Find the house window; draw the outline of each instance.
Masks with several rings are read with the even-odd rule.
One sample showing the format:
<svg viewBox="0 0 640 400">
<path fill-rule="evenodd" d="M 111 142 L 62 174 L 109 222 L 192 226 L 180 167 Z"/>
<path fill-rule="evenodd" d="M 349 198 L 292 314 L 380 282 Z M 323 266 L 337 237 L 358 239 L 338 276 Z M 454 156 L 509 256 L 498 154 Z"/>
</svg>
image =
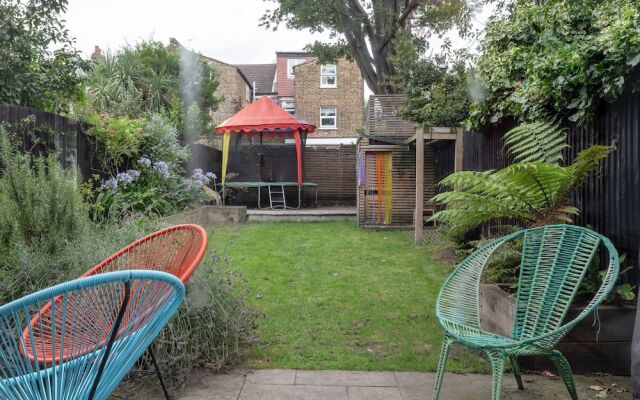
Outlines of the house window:
<svg viewBox="0 0 640 400">
<path fill-rule="evenodd" d="M 305 62 L 305 59 L 287 59 L 287 75 L 289 79 L 293 79 L 294 77 L 294 67 L 301 64 Z"/>
<path fill-rule="evenodd" d="M 281 107 L 291 115 L 295 115 L 295 104 L 294 100 L 290 99 L 286 99 L 281 100 Z"/>
<path fill-rule="evenodd" d="M 337 126 L 337 106 L 321 106 L 320 111 L 320 129 L 335 129 Z"/>
<path fill-rule="evenodd" d="M 321 65 L 320 76 L 321 81 L 320 82 L 320 88 L 337 88 L 337 66 L 334 64 L 328 64 L 326 65 Z"/>
</svg>

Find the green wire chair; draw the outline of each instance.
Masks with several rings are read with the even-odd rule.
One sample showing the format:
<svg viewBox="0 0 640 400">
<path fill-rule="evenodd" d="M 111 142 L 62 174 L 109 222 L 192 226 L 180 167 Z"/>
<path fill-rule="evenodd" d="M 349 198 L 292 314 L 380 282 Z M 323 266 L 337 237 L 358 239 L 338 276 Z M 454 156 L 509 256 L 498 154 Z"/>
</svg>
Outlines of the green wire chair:
<svg viewBox="0 0 640 400">
<path fill-rule="evenodd" d="M 484 352 L 491 362 L 493 378 L 493 400 L 500 399 L 503 371 L 506 358 L 510 361 L 519 389 L 523 388 L 516 357 L 542 355 L 550 357 L 567 387 L 572 399 L 577 400 L 577 395 L 570 367 L 563 355 L 553 349 L 566 333 L 601 304 L 613 288 L 619 272 L 619 258 L 616 250 L 607 238 L 588 229 L 570 225 L 552 225 L 539 228 L 523 230 L 496 240 L 479 249 L 463 261 L 448 278 L 441 289 L 436 303 L 436 315 L 445 332 L 432 399 L 438 400 L 447 357 L 451 344 L 458 343 L 466 347 Z M 502 244 L 523 236 L 523 245 L 512 335 L 508 337 L 485 331 L 480 327 L 479 306 L 479 289 L 481 276 L 488 259 Z M 603 244 L 609 255 L 608 267 L 602 285 L 585 309 L 573 320 L 565 323 L 564 319 L 589 265 Z"/>
</svg>

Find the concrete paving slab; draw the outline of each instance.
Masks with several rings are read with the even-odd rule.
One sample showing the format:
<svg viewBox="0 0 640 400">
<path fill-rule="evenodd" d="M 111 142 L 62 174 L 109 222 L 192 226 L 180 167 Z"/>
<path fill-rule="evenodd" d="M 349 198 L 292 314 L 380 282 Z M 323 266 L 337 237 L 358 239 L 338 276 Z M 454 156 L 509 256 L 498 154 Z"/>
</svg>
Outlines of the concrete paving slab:
<svg viewBox="0 0 640 400">
<path fill-rule="evenodd" d="M 276 369 L 263 369 L 261 370 L 251 370 L 246 372 L 246 378 L 245 382 L 249 384 L 264 384 L 287 385 L 291 385 L 295 384 L 296 372 L 295 370 Z"/>
<path fill-rule="evenodd" d="M 245 384 L 237 400 L 332 400 L 348 400 L 346 387 L 342 386 L 326 386 L 304 385 L 269 385 L 261 384 L 257 385 L 251 384 Z"/>
<path fill-rule="evenodd" d="M 403 400 L 401 393 L 398 387 L 377 387 L 356 386 L 352 387 L 348 387 L 348 400 Z"/>
<path fill-rule="evenodd" d="M 296 377 L 295 383 L 298 385 L 328 385 L 351 386 L 370 386 L 375 387 L 398 386 L 393 372 L 377 372 L 355 371 L 298 371 Z"/>
<path fill-rule="evenodd" d="M 183 391 L 173 395 L 174 400 L 318 400 L 322 399 L 335 400 L 430 400 L 436 374 L 417 372 L 314 371 L 286 370 L 238 370 L 223 374 L 198 372 L 191 375 Z M 523 375 L 525 391 L 518 391 L 512 374 L 505 374 L 503 381 L 503 400 L 553 400 L 568 399 L 568 394 L 562 381 L 556 377 L 549 378 L 541 375 Z M 448 372 L 444 378 L 440 400 L 479 400 L 491 398 L 491 376 L 479 374 L 458 374 Z M 574 375 L 580 399 L 595 399 L 598 391 L 589 388 L 600 386 L 608 391 L 608 400 L 627 400 L 631 398 L 630 378 L 626 377 L 604 376 L 584 376 Z M 117 399 L 164 400 L 156 382 L 151 380 L 142 385 L 124 382 L 119 389 Z"/>
<path fill-rule="evenodd" d="M 435 381 L 435 374 L 431 373 L 417 372 L 396 372 L 394 373 L 398 386 L 405 386 L 428 385 L 433 385 Z"/>
</svg>

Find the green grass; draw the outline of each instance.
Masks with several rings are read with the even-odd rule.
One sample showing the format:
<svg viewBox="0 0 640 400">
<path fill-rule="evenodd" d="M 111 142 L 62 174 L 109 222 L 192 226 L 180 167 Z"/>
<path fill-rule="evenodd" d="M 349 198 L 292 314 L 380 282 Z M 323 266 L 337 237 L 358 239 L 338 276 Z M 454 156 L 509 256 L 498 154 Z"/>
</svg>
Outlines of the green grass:
<svg viewBox="0 0 640 400">
<path fill-rule="evenodd" d="M 442 333 L 435 317 L 435 301 L 440 286 L 453 267 L 432 262 L 424 247 L 415 247 L 405 233 L 366 231 L 349 222 L 319 222 L 315 223 L 253 223 L 237 228 L 222 228 L 209 231 L 211 246 L 222 254 L 232 257 L 231 267 L 244 271 L 247 285 L 251 292 L 252 305 L 264 313 L 258 332 L 261 338 L 245 363 L 245 367 L 260 368 L 338 369 L 347 370 L 397 370 L 436 371 Z M 473 354 L 458 350 L 453 353 L 448 366 L 452 371 L 485 371 L 486 363 Z"/>
</svg>

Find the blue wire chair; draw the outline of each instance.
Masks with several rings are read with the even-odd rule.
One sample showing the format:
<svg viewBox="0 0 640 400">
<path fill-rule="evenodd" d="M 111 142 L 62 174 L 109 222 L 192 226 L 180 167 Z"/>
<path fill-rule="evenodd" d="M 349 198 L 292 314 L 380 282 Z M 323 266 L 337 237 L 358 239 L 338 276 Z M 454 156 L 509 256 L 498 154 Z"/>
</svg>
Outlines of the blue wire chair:
<svg viewBox="0 0 640 400">
<path fill-rule="evenodd" d="M 100 274 L 63 283 L 27 296 L 0 307 L 0 398 L 4 400 L 82 400 L 107 399 L 129 370 L 181 305 L 184 297 L 184 286 L 180 280 L 171 274 L 155 271 L 130 270 Z M 46 360 L 32 359 L 32 354 L 46 354 L 45 349 L 54 355 Z"/>
</svg>

